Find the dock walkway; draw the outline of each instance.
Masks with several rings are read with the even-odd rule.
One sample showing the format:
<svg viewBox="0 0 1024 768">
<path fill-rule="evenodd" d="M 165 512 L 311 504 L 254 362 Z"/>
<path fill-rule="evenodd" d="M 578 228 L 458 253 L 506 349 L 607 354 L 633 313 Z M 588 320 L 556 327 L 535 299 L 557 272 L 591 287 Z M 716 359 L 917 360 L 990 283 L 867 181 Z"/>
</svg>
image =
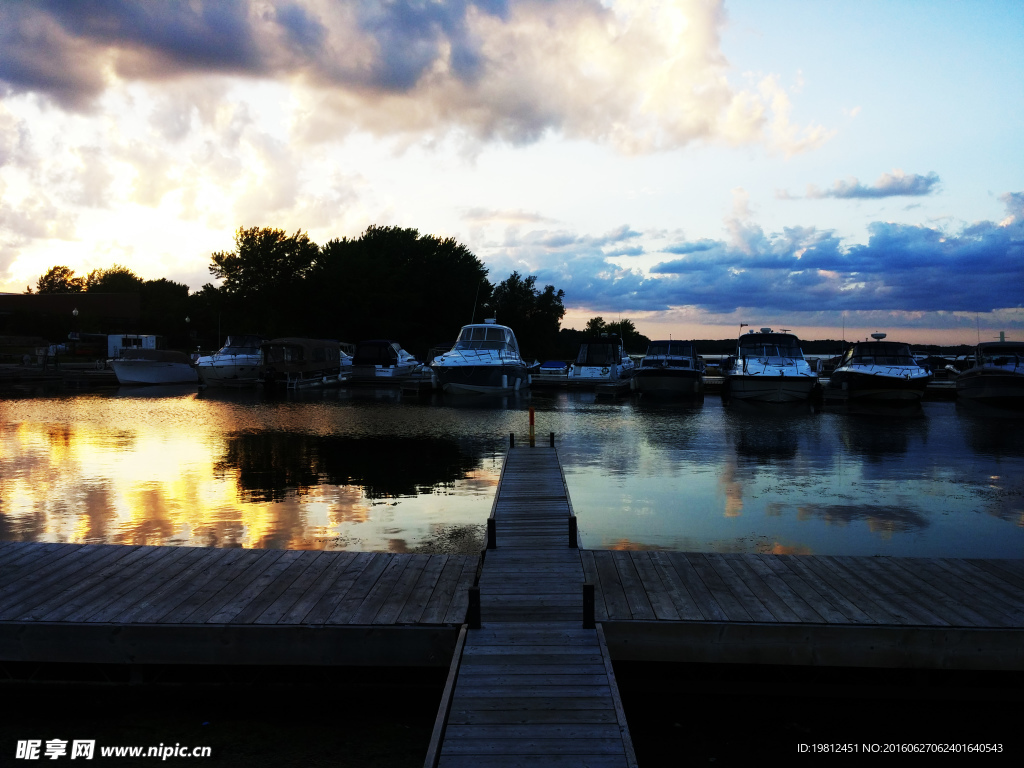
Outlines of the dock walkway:
<svg viewBox="0 0 1024 768">
<path fill-rule="evenodd" d="M 156 664 L 375 665 L 448 666 L 466 613 L 468 589 L 476 573 L 478 557 L 464 556 L 143 546 L 0 542 L 0 661 Z"/>
<path fill-rule="evenodd" d="M 530 765 L 620 767 L 637 765 L 601 628 L 583 629 L 583 568 L 579 550 L 570 544 L 571 505 L 554 448 L 526 448 L 509 450 L 492 510 L 496 547 L 487 550 L 478 583 L 481 626 L 467 631 L 461 656 L 453 666 L 454 684 L 444 702 L 427 764 L 445 767 Z"/>
</svg>

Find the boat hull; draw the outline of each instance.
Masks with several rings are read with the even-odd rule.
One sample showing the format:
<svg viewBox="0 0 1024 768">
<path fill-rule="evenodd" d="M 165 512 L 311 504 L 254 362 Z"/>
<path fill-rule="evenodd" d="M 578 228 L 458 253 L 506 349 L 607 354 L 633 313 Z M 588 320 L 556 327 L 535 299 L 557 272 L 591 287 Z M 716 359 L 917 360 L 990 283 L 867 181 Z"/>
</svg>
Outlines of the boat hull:
<svg viewBox="0 0 1024 768">
<path fill-rule="evenodd" d="M 1024 406 L 1024 374 L 993 370 L 968 370 L 958 377 L 956 381 L 957 397 L 999 405 L 1020 407 Z"/>
<path fill-rule="evenodd" d="M 703 375 L 698 370 L 648 369 L 640 368 L 635 375 L 636 388 L 640 393 L 653 395 L 682 397 L 703 395 L 705 390 Z"/>
<path fill-rule="evenodd" d="M 860 373 L 836 370 L 830 379 L 829 387 L 831 391 L 844 392 L 848 399 L 883 402 L 919 402 L 923 397 L 931 376 L 913 376 Z"/>
<path fill-rule="evenodd" d="M 797 402 L 809 399 L 817 383 L 816 377 L 800 375 L 783 376 L 767 375 L 739 375 L 734 374 L 725 376 L 723 396 L 740 400 L 775 403 Z"/>
<path fill-rule="evenodd" d="M 147 360 L 113 360 L 108 363 L 113 370 L 120 384 L 127 385 L 187 384 L 198 383 L 198 375 L 193 367 L 185 363 L 166 362 Z"/>
<path fill-rule="evenodd" d="M 501 364 L 503 365 L 467 365 L 435 366 L 434 371 L 444 392 L 454 394 L 502 394 L 518 391 L 529 386 L 529 378 L 525 365 Z"/>
<path fill-rule="evenodd" d="M 601 366 L 585 366 L 573 365 L 569 370 L 566 381 L 570 387 L 591 387 L 604 384 L 615 384 L 629 377 L 634 368 L 621 365 Z"/>
<path fill-rule="evenodd" d="M 259 356 L 253 356 L 248 359 L 239 358 L 234 360 L 200 360 L 195 366 L 200 380 L 204 385 L 212 387 L 230 387 L 234 388 L 255 387 L 261 378 L 261 369 Z"/>
</svg>

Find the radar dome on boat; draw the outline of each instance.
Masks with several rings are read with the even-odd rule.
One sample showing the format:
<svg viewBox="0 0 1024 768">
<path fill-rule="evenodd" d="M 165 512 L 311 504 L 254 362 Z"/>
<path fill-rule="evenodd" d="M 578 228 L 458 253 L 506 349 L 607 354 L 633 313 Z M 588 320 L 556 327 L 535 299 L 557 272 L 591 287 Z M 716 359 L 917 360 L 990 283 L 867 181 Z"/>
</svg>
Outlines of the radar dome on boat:
<svg viewBox="0 0 1024 768">
<path fill-rule="evenodd" d="M 769 327 L 764 327 L 760 329 L 761 334 L 762 333 L 771 333 L 772 329 Z"/>
<path fill-rule="evenodd" d="M 872 338 L 879 341 L 886 338 L 887 334 L 883 332 L 876 332 L 871 334 Z"/>
</svg>

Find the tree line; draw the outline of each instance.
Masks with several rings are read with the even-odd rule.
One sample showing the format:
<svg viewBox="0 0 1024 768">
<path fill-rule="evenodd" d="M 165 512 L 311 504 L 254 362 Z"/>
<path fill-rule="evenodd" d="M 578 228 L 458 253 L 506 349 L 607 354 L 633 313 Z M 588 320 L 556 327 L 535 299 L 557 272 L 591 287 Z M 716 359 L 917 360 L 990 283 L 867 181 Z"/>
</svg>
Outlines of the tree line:
<svg viewBox="0 0 1024 768">
<path fill-rule="evenodd" d="M 292 336 L 354 340 L 390 338 L 420 357 L 436 346 L 450 347 L 461 325 L 493 316 L 514 330 L 524 355 L 542 358 L 558 353 L 560 324 L 564 314 L 564 292 L 551 285 L 537 286 L 535 277 L 514 272 L 495 286 L 487 278 L 488 270 L 474 254 L 454 239 L 420 234 L 416 229 L 370 226 L 359 237 L 334 239 L 321 246 L 311 241 L 306 233 L 262 227 L 238 228 L 233 250 L 212 253 L 209 270 L 221 285 L 207 284 L 191 294 L 187 286 L 167 280 L 144 280 L 120 264 L 79 277 L 67 266 L 55 266 L 37 280 L 37 293 L 139 292 L 142 332 L 181 337 L 186 315 L 191 340 L 209 349 L 230 334 L 261 334 L 269 338 Z"/>
</svg>

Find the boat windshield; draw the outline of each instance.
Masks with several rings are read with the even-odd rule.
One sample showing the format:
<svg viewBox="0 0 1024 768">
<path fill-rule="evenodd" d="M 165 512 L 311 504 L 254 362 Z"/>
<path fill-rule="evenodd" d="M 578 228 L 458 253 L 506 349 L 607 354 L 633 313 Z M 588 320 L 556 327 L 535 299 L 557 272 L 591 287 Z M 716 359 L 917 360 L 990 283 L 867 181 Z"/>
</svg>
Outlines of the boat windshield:
<svg viewBox="0 0 1024 768">
<path fill-rule="evenodd" d="M 454 349 L 458 350 L 481 349 L 487 349 L 498 350 L 510 348 L 516 351 L 514 342 L 506 341 L 504 329 L 496 327 L 476 326 L 463 327 Z"/>
<path fill-rule="evenodd" d="M 851 363 L 865 365 L 889 365 L 912 366 L 917 364 L 910 350 L 909 345 L 895 342 L 865 342 L 856 345 L 852 350 Z"/>
<path fill-rule="evenodd" d="M 259 336 L 228 336 L 226 343 L 220 351 L 224 354 L 236 355 L 251 354 L 259 354 L 260 348 L 263 341 Z"/>
<path fill-rule="evenodd" d="M 672 356 L 690 358 L 693 356 L 693 352 L 692 345 L 679 342 L 654 342 L 649 346 L 646 357 L 665 356 Z"/>
<path fill-rule="evenodd" d="M 998 365 L 1006 365 L 1010 363 L 1019 363 L 1024 356 L 1024 345 L 1016 347 L 1004 346 L 979 349 L 978 356 L 980 362 Z"/>
<path fill-rule="evenodd" d="M 393 366 L 400 356 L 392 343 L 359 343 L 353 357 L 353 365 L 380 365 L 388 367 Z"/>
<path fill-rule="evenodd" d="M 739 352 L 741 357 L 779 357 L 803 359 L 803 355 L 797 337 L 785 334 L 752 334 L 740 337 Z"/>
<path fill-rule="evenodd" d="M 581 344 L 575 364 L 583 366 L 608 366 L 620 363 L 622 358 L 620 345 L 616 343 L 599 342 Z"/>
</svg>

